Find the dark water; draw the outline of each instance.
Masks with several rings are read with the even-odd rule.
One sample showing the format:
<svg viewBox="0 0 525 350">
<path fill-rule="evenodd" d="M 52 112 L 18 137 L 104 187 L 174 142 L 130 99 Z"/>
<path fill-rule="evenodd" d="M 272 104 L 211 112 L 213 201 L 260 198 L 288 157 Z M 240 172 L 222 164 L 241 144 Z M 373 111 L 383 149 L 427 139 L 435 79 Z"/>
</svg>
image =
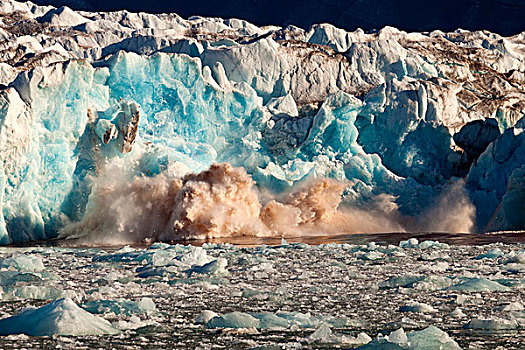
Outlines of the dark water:
<svg viewBox="0 0 525 350">
<path fill-rule="evenodd" d="M 416 238 L 421 242 L 427 240 L 437 241 L 453 245 L 470 245 L 477 246 L 495 243 L 516 244 L 525 244 L 525 231 L 518 231 L 514 232 L 506 232 L 475 234 L 468 234 L 425 232 L 416 233 L 412 232 L 408 233 L 388 233 L 366 234 L 345 234 L 318 236 L 306 236 L 286 238 L 289 243 L 303 243 L 315 245 L 331 243 L 364 244 L 374 242 L 381 244 L 392 244 L 397 245 L 402 241 L 412 238 Z M 231 237 L 226 239 L 217 239 L 209 242 L 214 243 L 229 243 L 237 245 L 250 246 L 266 244 L 267 245 L 278 245 L 282 242 L 280 238 Z"/>
<path fill-rule="evenodd" d="M 379 244 L 388 244 L 399 245 L 400 242 L 412 238 L 416 238 L 421 242 L 427 240 L 437 241 L 458 246 L 478 246 L 496 243 L 513 244 L 525 244 L 525 231 L 514 231 L 510 232 L 499 232 L 478 234 L 472 233 L 416 232 L 360 234 L 344 234 L 290 237 L 285 238 L 290 243 L 302 243 L 314 245 L 334 243 L 341 244 L 366 244 L 372 242 Z M 241 236 L 237 237 L 220 238 L 211 240 L 173 241 L 166 243 L 201 246 L 206 243 L 227 243 L 240 246 L 258 246 L 263 245 L 276 246 L 281 244 L 281 238 L 271 237 L 254 237 Z M 39 246 L 66 246 L 71 247 L 87 245 L 76 240 L 50 240 L 11 245 L 16 247 Z M 152 242 L 141 242 L 133 244 L 128 244 L 134 247 L 141 248 L 148 247 Z"/>
</svg>

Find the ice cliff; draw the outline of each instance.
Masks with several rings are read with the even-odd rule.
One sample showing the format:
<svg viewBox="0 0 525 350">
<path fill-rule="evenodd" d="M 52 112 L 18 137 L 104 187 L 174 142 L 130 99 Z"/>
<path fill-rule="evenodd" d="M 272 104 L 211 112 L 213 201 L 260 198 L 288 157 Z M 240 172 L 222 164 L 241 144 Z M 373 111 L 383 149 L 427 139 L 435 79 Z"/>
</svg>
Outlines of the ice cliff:
<svg viewBox="0 0 525 350">
<path fill-rule="evenodd" d="M 169 182 L 207 169 L 216 162 L 244 168 L 259 188 L 262 203 L 266 192 L 279 193 L 313 178 L 333 178 L 345 184 L 343 205 L 379 212 L 387 218 L 392 207 L 406 228 L 467 231 L 470 227 L 438 225 L 442 217 L 471 212 L 469 202 L 461 194 L 466 193 L 476 208 L 476 231 L 524 229 L 523 214 L 525 151 L 522 116 L 525 108 L 525 34 L 507 37 L 484 31 L 406 33 L 389 27 L 373 33 L 348 32 L 323 23 L 306 30 L 296 27 L 258 27 L 239 19 L 192 17 L 186 20 L 174 14 L 131 13 L 126 11 L 95 13 L 0 0 L 0 208 L 0 243 L 48 239 L 74 231 L 84 222 L 95 231 L 103 224 L 90 221 L 102 199 L 109 213 L 145 218 L 157 215 L 151 208 L 156 204 L 165 217 L 148 227 L 155 231 L 175 222 L 171 201 L 178 196 Z M 187 197 L 232 185 L 223 175 L 221 183 L 191 184 Z M 143 210 L 127 209 L 128 202 L 144 202 Z M 149 197 L 141 197 L 132 183 L 140 183 Z M 456 213 L 446 214 L 434 207 L 442 203 Z M 448 193 L 460 179 L 467 188 Z M 177 215 L 193 220 L 183 207 Z M 128 196 L 118 196 L 120 189 L 129 189 Z M 114 224 L 114 231 L 130 228 Z M 305 215 L 290 208 L 295 216 Z M 215 225 L 208 217 L 205 225 Z M 181 238 L 177 233 L 165 238 Z"/>
</svg>

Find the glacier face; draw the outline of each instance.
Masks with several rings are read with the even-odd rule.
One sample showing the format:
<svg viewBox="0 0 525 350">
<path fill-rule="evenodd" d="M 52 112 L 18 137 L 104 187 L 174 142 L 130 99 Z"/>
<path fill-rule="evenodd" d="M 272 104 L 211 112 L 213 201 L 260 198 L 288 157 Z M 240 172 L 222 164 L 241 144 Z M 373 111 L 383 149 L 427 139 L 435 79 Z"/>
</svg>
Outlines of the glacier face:
<svg viewBox="0 0 525 350">
<path fill-rule="evenodd" d="M 54 238 L 64 227 L 81 220 L 95 201 L 91 193 L 99 175 L 111 169 L 122 176 L 119 181 L 131 181 L 134 177 L 164 174 L 174 178 L 204 170 L 214 163 L 227 162 L 246 169 L 261 189 L 279 193 L 311 177 L 331 177 L 346 183 L 345 203 L 366 208 L 383 195 L 390 196 L 402 215 L 415 216 L 428 210 L 450 183 L 464 177 L 469 194 L 477 209 L 476 222 L 478 230 L 523 229 L 515 217 L 516 206 L 522 196 L 522 135 L 525 68 L 521 53 L 525 45 L 522 34 L 507 39 L 488 32 L 406 33 L 388 27 L 376 33 L 346 32 L 327 24 L 315 25 L 307 31 L 296 27 L 257 27 L 243 20 L 195 17 L 185 20 L 173 14 L 156 15 L 130 12 L 90 13 L 2 0 L 0 38 L 0 139 L 2 159 L 0 242 L 5 243 Z M 471 124 L 487 119 L 482 133 Z M 456 205 L 465 203 L 458 197 Z"/>
</svg>

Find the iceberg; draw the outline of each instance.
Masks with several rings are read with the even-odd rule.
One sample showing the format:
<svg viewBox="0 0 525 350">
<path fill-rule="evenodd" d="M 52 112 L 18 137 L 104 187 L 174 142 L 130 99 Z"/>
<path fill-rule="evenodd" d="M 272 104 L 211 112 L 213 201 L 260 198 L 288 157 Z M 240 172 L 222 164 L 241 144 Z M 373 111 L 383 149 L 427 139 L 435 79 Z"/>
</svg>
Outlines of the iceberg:
<svg viewBox="0 0 525 350">
<path fill-rule="evenodd" d="M 236 311 L 236 312 L 229 313 L 222 316 L 216 316 L 210 319 L 206 324 L 206 328 L 250 328 L 254 327 L 255 328 L 259 326 L 259 320 L 252 316 L 246 313 Z"/>
<path fill-rule="evenodd" d="M 0 335 L 20 334 L 21 333 L 33 336 L 74 335 L 90 335 L 115 334 L 119 332 L 117 329 L 113 328 L 109 322 L 99 317 L 93 315 L 77 306 L 72 300 L 68 298 L 55 300 L 51 303 L 36 309 L 29 309 L 17 315 L 0 320 Z"/>
<path fill-rule="evenodd" d="M 437 313 L 435 312 L 439 311 L 430 305 L 423 303 L 415 302 L 411 302 L 406 305 L 400 307 L 399 310 L 401 312 L 407 312 L 426 313 Z"/>
<path fill-rule="evenodd" d="M 483 291 L 487 292 L 498 291 L 506 291 L 510 290 L 510 288 L 495 281 L 484 278 L 470 278 L 465 281 L 451 286 L 447 288 L 448 290 L 469 291 Z"/>
<path fill-rule="evenodd" d="M 152 299 L 144 296 L 140 301 L 118 300 L 95 300 L 80 305 L 81 308 L 93 314 L 98 314 L 113 313 L 116 315 L 150 314 L 156 312 L 156 306 Z"/>
<path fill-rule="evenodd" d="M 41 258 L 37 255 L 20 254 L 16 254 L 11 257 L 4 259 L 0 262 L 0 268 L 10 268 L 15 269 L 21 271 L 41 271 L 45 269 L 44 265 Z"/>
<path fill-rule="evenodd" d="M 359 349 L 415 349 L 413 350 L 420 349 L 430 350 L 434 349 L 449 350 L 458 350 L 462 348 L 445 332 L 434 326 L 430 326 L 422 330 L 405 333 L 402 327 L 386 336 L 380 336 L 367 344 L 358 348 Z"/>
<path fill-rule="evenodd" d="M 517 320 L 513 319 L 509 320 L 510 319 L 504 319 L 496 317 L 492 317 L 490 318 L 475 318 L 470 321 L 463 327 L 469 329 L 476 329 L 489 331 L 493 331 L 510 330 L 519 329 L 520 325 Z"/>
<path fill-rule="evenodd" d="M 310 334 L 307 338 L 307 343 L 326 344 L 341 344 L 357 346 L 361 345 L 366 344 L 372 340 L 366 333 L 362 333 L 358 334 L 355 338 L 342 335 L 333 332 L 328 325 L 323 323 L 314 333 Z"/>
</svg>

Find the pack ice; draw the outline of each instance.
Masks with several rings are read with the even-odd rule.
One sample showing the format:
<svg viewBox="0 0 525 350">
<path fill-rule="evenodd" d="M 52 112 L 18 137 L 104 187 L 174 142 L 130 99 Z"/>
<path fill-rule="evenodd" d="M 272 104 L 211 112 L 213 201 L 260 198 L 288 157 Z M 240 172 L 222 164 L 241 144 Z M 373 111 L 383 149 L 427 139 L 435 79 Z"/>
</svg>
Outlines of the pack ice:
<svg viewBox="0 0 525 350">
<path fill-rule="evenodd" d="M 0 243 L 40 240 L 79 233 L 69 228 L 80 222 L 94 228 L 104 224 L 89 221 L 102 201 L 94 188 L 111 189 L 142 178 L 163 178 L 163 186 L 143 185 L 170 194 L 172 180 L 208 169 L 214 163 L 226 162 L 245 169 L 262 192 L 280 193 L 311 178 L 333 178 L 344 183 L 343 204 L 365 210 L 388 206 L 396 209 L 396 215 L 425 222 L 418 229 L 444 231 L 466 231 L 470 226 L 439 225 L 443 220 L 429 220 L 444 210 L 432 208 L 431 203 L 440 203 L 455 214 L 474 203 L 476 213 L 466 210 L 465 216 L 474 217 L 475 231 L 524 229 L 523 208 L 524 136 L 524 34 L 508 37 L 484 31 L 406 33 L 390 27 L 371 33 L 345 31 L 323 23 L 305 30 L 297 27 L 258 27 L 243 20 L 195 17 L 184 19 L 174 14 L 131 13 L 126 11 L 96 13 L 0 0 L 0 206 Z M 152 197 L 137 199 L 138 195 L 103 197 L 114 215 L 149 215 L 157 209 L 169 212 L 169 217 L 161 218 L 143 231 L 157 232 L 159 227 L 173 227 L 175 239 L 180 221 L 169 209 L 155 207 L 160 192 L 148 191 Z M 129 202 L 145 203 L 137 212 L 130 209 Z M 428 212 L 430 216 L 418 220 L 418 214 Z M 457 188 L 451 197 L 446 195 L 450 188 Z"/>
</svg>

